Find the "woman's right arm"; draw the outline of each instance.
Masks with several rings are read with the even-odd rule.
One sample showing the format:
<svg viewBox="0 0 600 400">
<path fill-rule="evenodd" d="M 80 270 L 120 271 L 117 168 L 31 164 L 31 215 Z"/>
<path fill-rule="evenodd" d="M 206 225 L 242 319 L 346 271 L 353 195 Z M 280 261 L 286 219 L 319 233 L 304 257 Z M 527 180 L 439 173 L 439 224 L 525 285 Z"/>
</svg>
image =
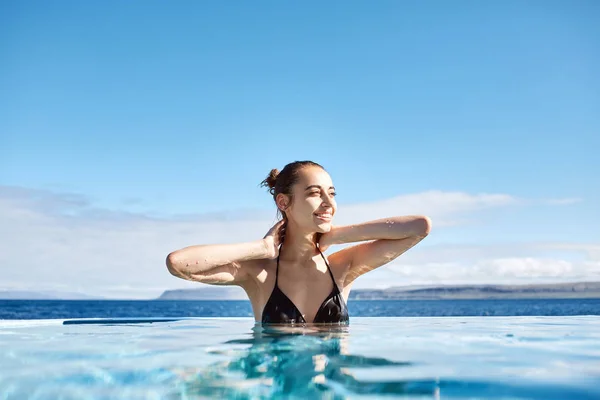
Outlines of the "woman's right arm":
<svg viewBox="0 0 600 400">
<path fill-rule="evenodd" d="M 280 221 L 269 230 L 263 239 L 251 242 L 229 244 L 199 245 L 187 247 L 173 252 L 168 255 L 166 260 L 167 268 L 172 275 L 183 279 L 218 285 L 240 285 L 249 277 L 248 270 L 245 266 L 247 261 L 262 259 L 271 259 L 277 257 L 279 244 L 281 243 L 284 226 L 284 222 Z"/>
</svg>

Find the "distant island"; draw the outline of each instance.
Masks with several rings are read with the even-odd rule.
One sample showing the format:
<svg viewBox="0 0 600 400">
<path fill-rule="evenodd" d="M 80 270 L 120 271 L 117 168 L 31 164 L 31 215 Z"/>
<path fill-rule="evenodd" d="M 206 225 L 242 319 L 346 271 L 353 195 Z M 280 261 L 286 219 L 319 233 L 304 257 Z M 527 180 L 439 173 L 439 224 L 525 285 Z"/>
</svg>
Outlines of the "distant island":
<svg viewBox="0 0 600 400">
<path fill-rule="evenodd" d="M 469 299 L 571 299 L 600 298 L 600 282 L 578 282 L 572 283 L 513 285 L 480 284 L 476 285 L 452 285 L 406 286 L 392 287 L 385 289 L 355 289 L 350 292 L 350 300 L 446 300 Z M 166 290 L 158 297 L 151 300 L 247 300 L 247 295 L 241 287 L 231 286 L 199 285 L 199 288 L 189 289 Z M 77 293 L 42 291 L 6 291 L 0 291 L 0 300 L 114 300 L 110 298 L 104 298 Z"/>
<path fill-rule="evenodd" d="M 516 285 L 461 285 L 393 287 L 381 290 L 355 290 L 350 293 L 350 299 L 365 300 L 394 300 L 461 299 L 512 299 L 553 298 L 600 298 L 600 282 L 580 282 L 576 283 L 544 284 Z"/>
<path fill-rule="evenodd" d="M 410 286 L 392 287 L 385 289 L 353 289 L 350 294 L 350 300 L 442 300 L 465 299 L 507 299 L 560 298 L 600 298 L 600 282 L 578 282 L 576 283 L 541 284 L 517 285 L 447 285 L 425 286 Z M 248 300 L 245 292 L 239 287 L 206 286 L 205 287 L 194 289 L 166 290 L 157 300 Z"/>
</svg>

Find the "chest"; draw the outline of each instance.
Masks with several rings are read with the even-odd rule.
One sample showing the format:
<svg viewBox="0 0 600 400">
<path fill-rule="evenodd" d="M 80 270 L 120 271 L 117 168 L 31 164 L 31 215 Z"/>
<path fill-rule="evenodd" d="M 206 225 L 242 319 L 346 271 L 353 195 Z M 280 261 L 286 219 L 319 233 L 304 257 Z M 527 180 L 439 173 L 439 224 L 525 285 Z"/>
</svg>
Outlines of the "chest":
<svg viewBox="0 0 600 400">
<path fill-rule="evenodd" d="M 289 298 L 303 314 L 309 314 L 309 318 L 312 311 L 316 312 L 321 303 L 332 293 L 335 284 L 334 279 L 328 270 L 314 270 L 309 272 L 301 273 L 296 271 L 284 273 L 280 271 L 277 280 L 277 288 Z M 275 283 L 273 281 L 272 288 L 274 290 Z"/>
<path fill-rule="evenodd" d="M 269 300 L 271 308 L 274 302 L 280 304 L 286 314 L 297 312 L 307 321 L 313 321 L 325 303 L 329 302 L 338 293 L 338 285 L 335 281 L 335 276 L 328 268 L 326 264 L 320 265 L 316 264 L 311 268 L 300 268 L 296 266 L 279 267 L 266 271 L 260 284 L 261 300 L 257 308 L 263 311 Z"/>
</svg>

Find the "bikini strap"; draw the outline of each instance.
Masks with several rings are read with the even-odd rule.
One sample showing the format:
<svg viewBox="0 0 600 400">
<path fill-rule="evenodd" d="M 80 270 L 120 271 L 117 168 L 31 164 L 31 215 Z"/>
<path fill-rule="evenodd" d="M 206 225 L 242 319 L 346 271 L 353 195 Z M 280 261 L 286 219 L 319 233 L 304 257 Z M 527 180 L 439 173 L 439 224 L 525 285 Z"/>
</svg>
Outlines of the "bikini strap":
<svg viewBox="0 0 600 400">
<path fill-rule="evenodd" d="M 325 257 L 318 246 L 317 247 L 317 248 L 323 259 L 327 267 L 327 269 L 335 286 L 337 286 L 335 279 L 332 273 L 328 263 Z"/>
</svg>

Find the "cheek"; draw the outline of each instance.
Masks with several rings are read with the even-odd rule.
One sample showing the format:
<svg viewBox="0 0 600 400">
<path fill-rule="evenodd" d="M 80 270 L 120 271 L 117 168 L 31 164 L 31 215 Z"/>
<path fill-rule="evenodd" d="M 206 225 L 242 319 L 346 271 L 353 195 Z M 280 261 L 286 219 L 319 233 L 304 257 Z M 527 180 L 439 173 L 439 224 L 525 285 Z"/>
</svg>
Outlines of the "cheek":
<svg viewBox="0 0 600 400">
<path fill-rule="evenodd" d="M 301 219 L 305 219 L 312 218 L 312 214 L 318 209 L 319 203 L 313 199 L 308 199 L 301 203 L 297 203 L 294 208 L 293 212 L 296 217 Z"/>
</svg>

